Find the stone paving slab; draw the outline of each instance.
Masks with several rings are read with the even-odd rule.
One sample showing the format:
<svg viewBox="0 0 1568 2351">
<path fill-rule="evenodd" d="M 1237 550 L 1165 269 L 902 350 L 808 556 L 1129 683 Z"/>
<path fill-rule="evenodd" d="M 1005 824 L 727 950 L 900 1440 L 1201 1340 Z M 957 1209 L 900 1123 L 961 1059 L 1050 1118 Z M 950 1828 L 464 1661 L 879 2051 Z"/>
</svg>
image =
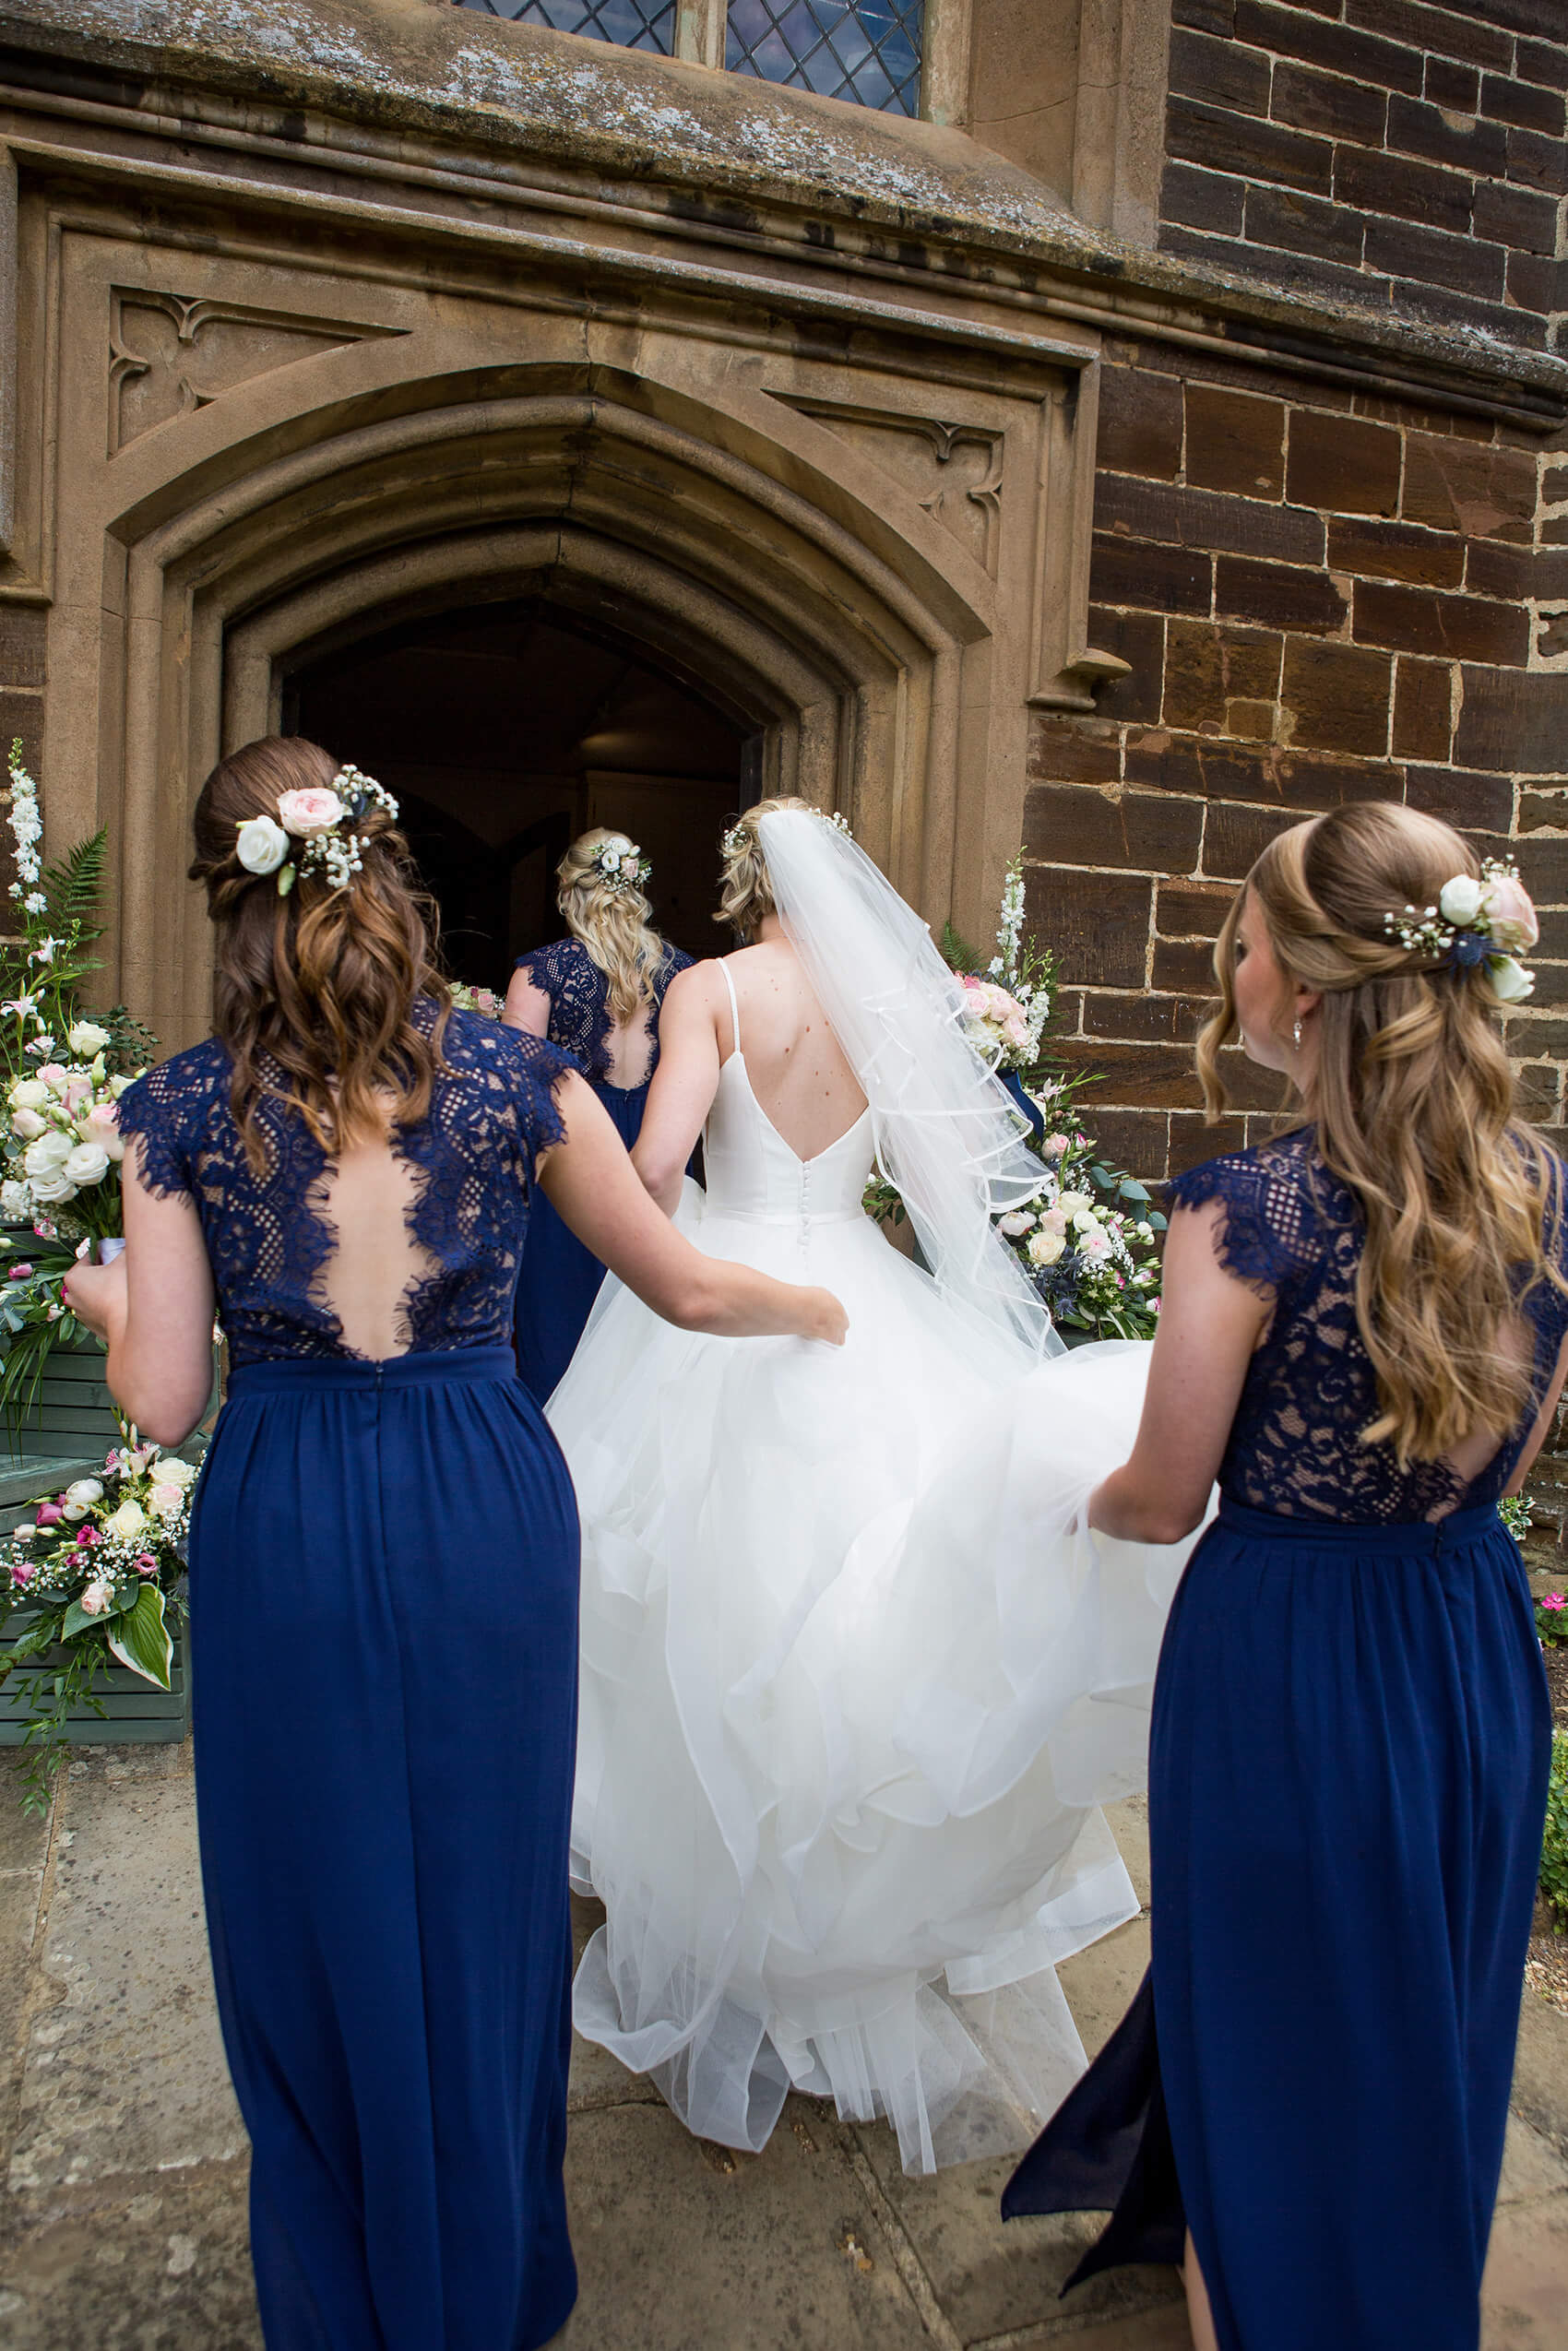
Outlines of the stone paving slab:
<svg viewBox="0 0 1568 2351">
<path fill-rule="evenodd" d="M 71 1765 L 50 1822 L 25 1822 L 14 1811 L 14 1764 L 0 1761 L 0 2156 L 13 2185 L 0 2217 L 0 2343 L 19 2351 L 261 2351 L 247 2250 L 244 2144 L 219 2045 L 201 1920 L 189 1749 L 100 1750 Z M 583 2298 L 560 2341 L 564 2351 L 1187 2351 L 1177 2274 L 1165 2268 L 1115 2273 L 1059 2301 L 1056 2290 L 1097 2226 L 1091 2217 L 999 2223 L 996 2201 L 1008 2159 L 956 2167 L 928 2179 L 906 2179 L 886 2129 L 845 2126 L 817 2102 L 794 2099 L 761 2157 L 738 2155 L 692 2140 L 641 2078 L 581 2041 L 574 2048 L 567 2179 Z M 1529 1997 L 1487 2286 L 1484 2351 L 1568 2350 L 1568 2023 Z M 1096 2049 L 1119 2017 L 1147 1961 L 1147 1918 L 1134 1921 L 1067 1965 L 1062 1976 L 1087 2046 Z M 1117 1807 L 1113 1823 L 1141 1896 L 1146 1894 L 1146 1835 L 1141 1805 Z M 579 1945 L 598 1921 L 593 1905 L 576 1906 Z"/>
</svg>

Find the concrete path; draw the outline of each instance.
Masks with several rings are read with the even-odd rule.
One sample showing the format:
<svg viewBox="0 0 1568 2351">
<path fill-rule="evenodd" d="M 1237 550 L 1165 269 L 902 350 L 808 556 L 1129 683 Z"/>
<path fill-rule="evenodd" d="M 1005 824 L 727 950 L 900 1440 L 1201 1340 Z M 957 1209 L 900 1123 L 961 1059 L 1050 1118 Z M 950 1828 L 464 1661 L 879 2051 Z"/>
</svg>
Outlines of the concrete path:
<svg viewBox="0 0 1568 2351">
<path fill-rule="evenodd" d="M 97 1749 L 71 1765 L 46 1822 L 19 1818 L 8 1764 L 0 1769 L 0 2155 L 10 2188 L 0 2218 L 0 2343 L 21 2351 L 261 2351 L 246 2254 L 244 2140 L 221 2060 L 203 1938 L 189 1749 Z M 887 2131 L 841 2125 L 817 2103 L 795 2099 L 761 2158 L 742 2157 L 690 2139 L 643 2082 L 581 2043 L 574 2060 L 568 2178 L 583 2298 L 560 2342 L 566 2351 L 1038 2351 L 1062 2341 L 1080 2351 L 1184 2351 L 1189 2340 L 1173 2271 L 1117 2272 L 1060 2302 L 1057 2289 L 1097 2227 L 1089 2219 L 998 2224 L 996 2201 L 1006 2163 L 971 2164 L 921 2181 L 904 2179 Z M 1485 2351 L 1568 2351 L 1568 2020 L 1529 1997 L 1507 2161 L 1488 2279 Z M 1119 2016 L 1146 1961 L 1147 1922 L 1139 1919 L 1075 1961 L 1063 1977 L 1087 2047 L 1096 2048 Z M 1137 1880 L 1146 1858 L 1140 1806 L 1123 1806 L 1113 1823 Z"/>
</svg>

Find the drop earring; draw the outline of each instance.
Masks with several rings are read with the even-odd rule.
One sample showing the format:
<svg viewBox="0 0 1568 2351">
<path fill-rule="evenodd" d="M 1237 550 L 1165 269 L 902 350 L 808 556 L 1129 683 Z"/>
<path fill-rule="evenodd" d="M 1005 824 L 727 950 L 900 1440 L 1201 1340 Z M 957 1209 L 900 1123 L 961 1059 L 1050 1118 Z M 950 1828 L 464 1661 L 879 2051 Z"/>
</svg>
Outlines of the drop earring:
<svg viewBox="0 0 1568 2351">
<path fill-rule="evenodd" d="M 1298 1016 L 1293 1023 L 1293 1040 L 1295 1050 L 1299 1052 L 1301 1049 L 1302 1040 L 1301 1020 Z"/>
</svg>

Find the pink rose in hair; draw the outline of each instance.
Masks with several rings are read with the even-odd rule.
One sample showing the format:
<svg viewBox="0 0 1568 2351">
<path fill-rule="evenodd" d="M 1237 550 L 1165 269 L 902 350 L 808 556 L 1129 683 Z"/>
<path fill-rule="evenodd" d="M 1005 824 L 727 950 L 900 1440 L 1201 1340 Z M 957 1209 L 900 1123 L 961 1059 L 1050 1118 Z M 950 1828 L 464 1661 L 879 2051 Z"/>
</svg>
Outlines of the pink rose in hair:
<svg viewBox="0 0 1568 2351">
<path fill-rule="evenodd" d="M 1538 942 L 1539 927 L 1534 906 L 1521 881 L 1504 874 L 1490 882 L 1484 903 L 1490 920 L 1491 940 L 1506 954 L 1522 954 Z"/>
<path fill-rule="evenodd" d="M 307 839 L 330 829 L 341 822 L 344 813 L 342 802 L 336 792 L 327 788 L 308 788 L 285 792 L 279 800 L 279 820 L 289 834 L 298 838 Z"/>
</svg>

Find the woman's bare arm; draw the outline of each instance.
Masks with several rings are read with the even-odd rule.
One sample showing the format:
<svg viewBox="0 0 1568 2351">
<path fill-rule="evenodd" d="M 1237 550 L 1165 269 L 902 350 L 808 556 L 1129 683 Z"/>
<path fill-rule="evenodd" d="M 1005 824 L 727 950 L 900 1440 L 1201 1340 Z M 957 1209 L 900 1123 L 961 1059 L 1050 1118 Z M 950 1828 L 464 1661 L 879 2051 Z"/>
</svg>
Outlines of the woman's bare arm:
<svg viewBox="0 0 1568 2351">
<path fill-rule="evenodd" d="M 72 1312 L 109 1345 L 108 1384 L 122 1409 L 143 1434 L 166 1446 L 182 1443 L 200 1419 L 211 1392 L 214 1286 L 195 1203 L 185 1194 L 160 1197 L 148 1191 L 141 1179 L 139 1144 L 130 1144 L 124 1167 L 125 1253 L 111 1266 L 78 1265 L 66 1276 L 65 1299 Z"/>
<path fill-rule="evenodd" d="M 1225 1212 L 1221 1203 L 1177 1211 L 1171 1219 L 1165 1254 L 1160 1314 L 1139 1431 L 1130 1459 L 1097 1489 L 1089 1502 L 1089 1524 L 1114 1537 L 1149 1543 L 1175 1543 L 1199 1525 L 1222 1459 L 1251 1357 L 1271 1312 L 1269 1303 L 1225 1269 L 1215 1250 L 1216 1229 Z"/>
<path fill-rule="evenodd" d="M 519 967 L 514 972 L 505 995 L 502 1016 L 505 1025 L 542 1039 L 548 1035 L 551 1003 L 548 993 L 535 986 L 527 968 Z"/>
<path fill-rule="evenodd" d="M 650 1088 L 640 1134 L 632 1154 L 633 1164 L 653 1201 L 667 1216 L 672 1213 L 680 1199 L 682 1177 L 712 1104 L 722 1065 L 716 1015 L 721 1003 L 727 1039 L 730 1020 L 728 997 L 716 963 L 694 966 L 678 975 L 667 991 L 659 1025 L 659 1060 Z"/>
<path fill-rule="evenodd" d="M 554 1207 L 576 1236 L 656 1312 L 680 1327 L 726 1336 L 796 1336 L 841 1343 L 848 1323 L 838 1300 L 824 1289 L 782 1283 L 746 1266 L 707 1257 L 680 1235 L 637 1178 L 610 1117 L 585 1080 L 574 1075 L 563 1081 L 555 1097 L 567 1130 L 565 1142 L 552 1148 L 540 1164 L 540 1181 Z"/>
</svg>

